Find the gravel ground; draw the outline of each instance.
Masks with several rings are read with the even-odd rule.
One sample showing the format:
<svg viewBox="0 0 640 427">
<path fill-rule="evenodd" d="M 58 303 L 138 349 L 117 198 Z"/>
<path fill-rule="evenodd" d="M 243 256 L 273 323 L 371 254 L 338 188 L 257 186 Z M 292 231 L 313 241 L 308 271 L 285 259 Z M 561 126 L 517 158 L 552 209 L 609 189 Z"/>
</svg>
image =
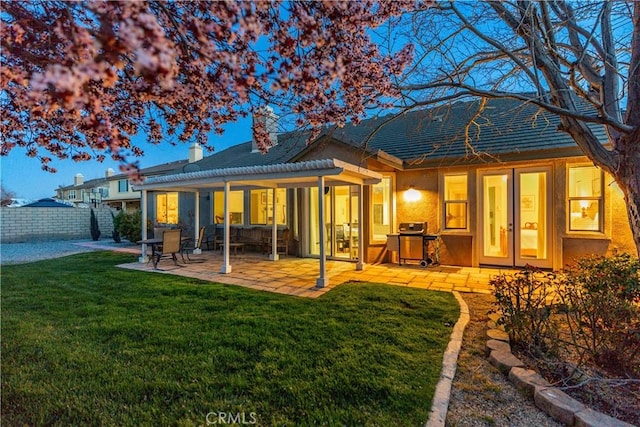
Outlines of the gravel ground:
<svg viewBox="0 0 640 427">
<path fill-rule="evenodd" d="M 563 425 L 547 415 L 536 407 L 531 399 L 519 392 L 497 368 L 490 364 L 485 352 L 486 337 L 485 332 L 488 319 L 487 313 L 492 307 L 493 296 L 477 294 L 461 294 L 469 308 L 470 322 L 465 329 L 455 377 L 453 383 L 446 422 L 446 426 L 454 427 L 481 427 L 490 426 L 529 427 L 554 427 Z"/>
<path fill-rule="evenodd" d="M 104 249 L 99 247 L 92 247 L 87 245 L 96 244 L 106 247 L 120 247 L 133 246 L 127 242 L 119 244 L 109 241 L 103 241 L 95 242 L 88 240 L 67 240 L 63 241 L 47 241 L 31 243 L 4 243 L 0 244 L 0 265 L 26 263 L 46 259 L 56 258 L 84 252 L 87 252 Z"/>
</svg>

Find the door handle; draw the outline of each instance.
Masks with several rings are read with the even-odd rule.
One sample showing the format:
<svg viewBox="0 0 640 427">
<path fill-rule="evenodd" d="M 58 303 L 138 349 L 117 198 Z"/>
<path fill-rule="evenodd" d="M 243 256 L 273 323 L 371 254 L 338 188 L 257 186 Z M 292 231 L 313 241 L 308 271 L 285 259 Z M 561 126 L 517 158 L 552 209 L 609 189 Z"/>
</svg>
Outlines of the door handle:
<svg viewBox="0 0 640 427">
<path fill-rule="evenodd" d="M 514 224 L 510 223 L 508 225 L 508 231 L 511 232 L 513 231 L 513 225 Z"/>
</svg>

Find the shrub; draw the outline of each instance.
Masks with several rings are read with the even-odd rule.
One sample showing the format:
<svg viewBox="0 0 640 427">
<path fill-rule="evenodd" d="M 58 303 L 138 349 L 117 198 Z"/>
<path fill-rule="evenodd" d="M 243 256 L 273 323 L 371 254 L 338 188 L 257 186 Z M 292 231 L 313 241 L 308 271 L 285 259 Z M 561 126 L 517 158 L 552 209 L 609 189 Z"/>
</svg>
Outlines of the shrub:
<svg viewBox="0 0 640 427">
<path fill-rule="evenodd" d="M 112 218 L 113 227 L 112 236 L 114 242 L 119 243 L 121 242 L 121 235 L 119 229 L 119 225 L 121 221 L 122 216 L 121 218 L 120 213 L 119 213 L 117 218 L 113 213 L 113 211 L 110 211 Z"/>
<path fill-rule="evenodd" d="M 121 211 L 116 215 L 114 225 L 117 223 L 117 230 L 120 234 L 131 242 L 136 242 L 142 239 L 142 229 L 141 225 L 142 221 L 141 212 L 138 210 L 130 213 Z"/>
<path fill-rule="evenodd" d="M 626 254 L 609 257 L 589 257 L 582 259 L 566 271 L 566 278 L 559 294 L 569 309 L 565 314 L 576 347 L 583 349 L 594 362 L 601 366 L 636 375 L 640 374 L 640 261 Z"/>
<path fill-rule="evenodd" d="M 90 231 L 92 239 L 95 241 L 99 240 L 99 239 L 101 232 L 100 233 L 98 222 L 93 209 L 91 209 L 90 216 Z"/>
<path fill-rule="evenodd" d="M 523 270 L 514 274 L 502 274 L 492 279 L 489 284 L 493 285 L 497 308 L 502 313 L 498 323 L 504 326 L 511 339 L 514 343 L 531 347 L 536 353 L 545 352 L 549 349 L 549 345 L 557 334 L 557 329 L 551 319 L 557 281 L 555 273 L 547 273 L 527 264 Z"/>
</svg>

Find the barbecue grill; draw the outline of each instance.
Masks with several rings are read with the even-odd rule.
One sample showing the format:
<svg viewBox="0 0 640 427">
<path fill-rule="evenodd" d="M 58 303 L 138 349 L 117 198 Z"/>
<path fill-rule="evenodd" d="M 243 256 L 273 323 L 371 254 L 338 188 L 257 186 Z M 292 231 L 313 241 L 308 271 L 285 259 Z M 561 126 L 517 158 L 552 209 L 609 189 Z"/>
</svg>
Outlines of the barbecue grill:
<svg viewBox="0 0 640 427">
<path fill-rule="evenodd" d="M 430 264 L 439 263 L 439 236 L 435 234 L 427 234 L 428 222 L 405 222 L 399 224 L 399 231 L 397 235 L 398 241 L 398 260 L 400 265 L 408 260 L 418 260 L 421 267 L 426 267 Z M 434 241 L 435 249 L 435 260 L 429 257 L 429 244 Z"/>
</svg>

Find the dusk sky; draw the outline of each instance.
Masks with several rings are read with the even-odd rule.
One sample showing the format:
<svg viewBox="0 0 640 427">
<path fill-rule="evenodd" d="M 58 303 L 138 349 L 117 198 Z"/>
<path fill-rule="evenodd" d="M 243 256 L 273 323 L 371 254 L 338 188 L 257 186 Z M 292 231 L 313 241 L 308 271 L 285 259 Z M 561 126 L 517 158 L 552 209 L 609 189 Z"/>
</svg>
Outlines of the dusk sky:
<svg viewBox="0 0 640 427">
<path fill-rule="evenodd" d="M 52 165 L 57 168 L 58 172 L 53 174 L 42 170 L 38 159 L 26 157 L 25 150 L 16 147 L 8 156 L 0 157 L 0 162 L 2 186 L 5 190 L 15 193 L 16 198 L 37 199 L 54 196 L 57 188 L 61 185 L 69 185 L 73 183 L 74 176 L 78 173 L 82 174 L 86 180 L 103 177 L 107 168 L 112 168 L 118 173 L 119 164 L 109 159 L 101 163 L 96 161 L 76 162 L 70 159 L 52 161 Z M 175 146 L 165 143 L 157 146 L 141 142 L 140 147 L 144 149 L 145 155 L 139 159 L 142 168 L 188 158 L 188 148 L 190 144 L 182 144 Z M 225 134 L 221 136 L 215 135 L 210 136 L 209 142 L 214 147 L 216 152 L 251 139 L 251 117 L 226 125 Z M 213 154 L 204 150 L 204 157 Z"/>
</svg>

